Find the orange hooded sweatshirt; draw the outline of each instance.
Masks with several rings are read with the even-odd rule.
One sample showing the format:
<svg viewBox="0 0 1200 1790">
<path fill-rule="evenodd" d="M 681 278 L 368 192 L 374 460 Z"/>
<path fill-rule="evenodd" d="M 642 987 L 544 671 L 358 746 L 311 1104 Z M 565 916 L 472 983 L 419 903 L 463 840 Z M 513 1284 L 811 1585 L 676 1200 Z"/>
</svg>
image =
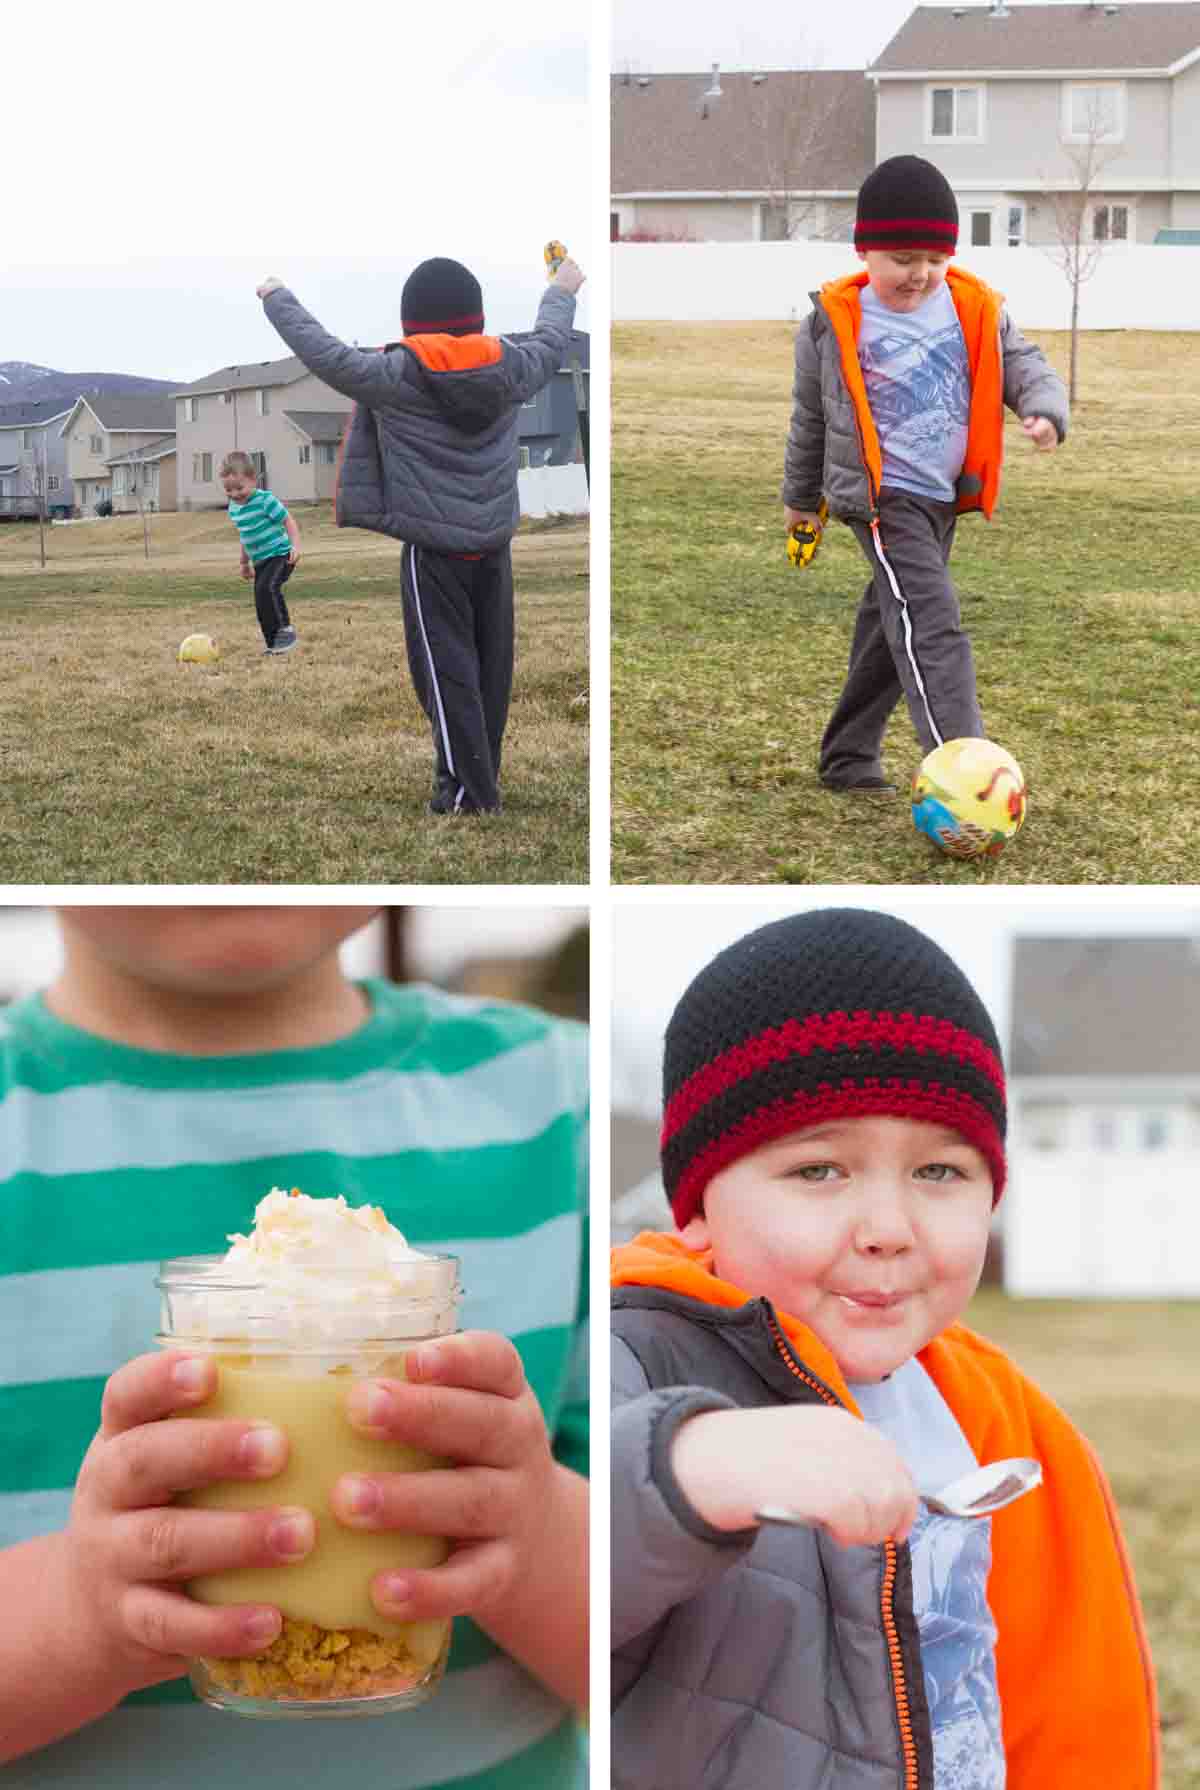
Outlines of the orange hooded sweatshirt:
<svg viewBox="0 0 1200 1790">
<path fill-rule="evenodd" d="M 971 384 L 967 442 L 956 509 L 958 513 L 981 509 L 990 520 L 998 492 L 1003 449 L 1003 373 L 999 337 L 1002 296 L 966 270 L 950 265 L 945 276 L 965 340 Z M 877 503 L 882 477 L 882 455 L 857 349 L 862 317 L 860 294 L 869 277 L 865 270 L 827 283 L 820 288 L 820 299 L 839 346 L 842 373 L 854 407 L 873 506 Z"/>
<path fill-rule="evenodd" d="M 918 1356 L 957 1420 L 980 1463 L 1012 1456 L 1036 1457 L 1043 1465 L 1044 1481 L 1039 1490 L 993 1515 L 989 1602 L 998 1632 L 996 1659 L 1009 1790 L 1156 1790 L 1160 1782 L 1159 1728 L 1154 1675 L 1136 1590 L 1109 1487 L 1091 1448 L 1062 1412 L 993 1345 L 957 1323 L 939 1335 Z M 674 1235 L 646 1232 L 612 1254 L 612 1285 L 662 1287 L 702 1303 L 735 1309 L 755 1297 L 714 1275 L 711 1251 L 691 1252 Z M 847 1409 L 859 1414 L 835 1359 L 801 1322 L 779 1311 L 777 1319 L 799 1359 Z M 898 1713 L 902 1737 L 909 1727 L 898 1689 Z M 895 1543 L 887 1543 L 888 1564 L 894 1576 Z M 906 1789 L 916 1781 L 911 1757 Z"/>
</svg>

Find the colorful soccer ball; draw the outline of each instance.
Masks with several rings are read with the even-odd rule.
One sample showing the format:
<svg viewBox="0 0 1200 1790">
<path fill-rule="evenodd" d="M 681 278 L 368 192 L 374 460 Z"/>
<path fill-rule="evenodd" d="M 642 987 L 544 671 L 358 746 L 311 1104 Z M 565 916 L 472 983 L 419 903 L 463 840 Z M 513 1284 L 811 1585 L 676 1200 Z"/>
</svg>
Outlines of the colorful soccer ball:
<svg viewBox="0 0 1200 1790">
<path fill-rule="evenodd" d="M 1017 761 L 1007 751 L 986 739 L 962 738 L 946 742 L 927 755 L 913 775 L 912 804 L 914 824 L 946 853 L 957 858 L 996 857 L 1023 824 L 1026 806 L 1025 780 Z"/>
<path fill-rule="evenodd" d="M 188 636 L 179 647 L 177 658 L 179 662 L 206 664 L 215 663 L 220 656 L 217 641 L 205 634 L 197 633 Z"/>
</svg>

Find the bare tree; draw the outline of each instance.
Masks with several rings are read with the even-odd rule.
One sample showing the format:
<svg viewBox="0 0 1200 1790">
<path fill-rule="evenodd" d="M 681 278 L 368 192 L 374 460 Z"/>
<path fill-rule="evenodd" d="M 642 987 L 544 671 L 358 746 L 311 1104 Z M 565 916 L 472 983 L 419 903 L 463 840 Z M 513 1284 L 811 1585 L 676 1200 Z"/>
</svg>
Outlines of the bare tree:
<svg viewBox="0 0 1200 1790">
<path fill-rule="evenodd" d="M 841 223 L 827 223 L 817 229 L 818 204 L 810 195 L 813 183 L 811 169 L 820 164 L 836 120 L 838 108 L 832 91 L 823 93 L 815 71 L 806 71 L 810 103 L 797 103 L 794 91 L 785 93 L 781 76 L 751 75 L 750 131 L 762 144 L 769 206 L 782 215 L 783 241 L 799 238 L 837 239 L 841 232 Z"/>
<path fill-rule="evenodd" d="M 23 467 L 31 496 L 36 500 L 39 525 L 40 564 L 44 569 L 46 562 L 45 535 L 47 478 L 46 473 L 46 443 L 45 430 L 40 432 L 41 459 L 39 464 L 37 444 L 30 451 L 30 457 L 27 461 L 23 460 Z"/>
<path fill-rule="evenodd" d="M 144 459 L 139 462 L 128 461 L 128 475 L 130 483 L 130 492 L 134 497 L 143 528 L 145 558 L 150 559 L 148 519 L 142 496 L 146 464 Z"/>
<path fill-rule="evenodd" d="M 1105 118 L 1098 93 L 1088 103 L 1084 132 L 1080 143 L 1063 149 L 1075 180 L 1071 187 L 1054 186 L 1047 181 L 1053 218 L 1054 239 L 1047 250 L 1063 271 L 1071 290 L 1069 400 L 1073 404 L 1076 397 L 1079 311 L 1081 288 L 1095 273 L 1107 242 L 1113 240 L 1110 211 L 1098 212 L 1094 204 L 1101 173 L 1120 153 L 1120 148 L 1110 145 L 1111 121 Z"/>
</svg>

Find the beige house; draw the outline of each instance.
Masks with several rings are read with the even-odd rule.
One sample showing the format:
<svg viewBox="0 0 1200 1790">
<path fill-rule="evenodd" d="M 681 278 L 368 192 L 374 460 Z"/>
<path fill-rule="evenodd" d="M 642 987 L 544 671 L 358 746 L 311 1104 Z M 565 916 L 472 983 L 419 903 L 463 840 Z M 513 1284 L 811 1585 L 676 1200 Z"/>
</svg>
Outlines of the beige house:
<svg viewBox="0 0 1200 1790">
<path fill-rule="evenodd" d="M 159 442 L 173 431 L 173 405 L 170 397 L 156 394 L 116 395 L 95 394 L 78 398 L 59 431 L 66 448 L 66 472 L 73 488 L 75 508 L 83 515 L 94 513 L 99 502 L 113 499 L 111 460 L 152 442 Z"/>
<path fill-rule="evenodd" d="M 115 457 L 109 461 L 112 483 L 111 499 L 114 513 L 135 513 L 141 508 L 148 512 L 177 510 L 176 447 L 175 438 L 172 433 Z"/>
<path fill-rule="evenodd" d="M 173 394 L 176 417 L 178 507 L 183 510 L 223 507 L 226 501 L 218 470 L 224 455 L 235 449 L 248 453 L 257 465 L 260 480 L 285 504 L 315 502 L 332 497 L 339 439 L 351 411 L 349 402 L 313 375 L 297 357 L 223 368 Z"/>
</svg>

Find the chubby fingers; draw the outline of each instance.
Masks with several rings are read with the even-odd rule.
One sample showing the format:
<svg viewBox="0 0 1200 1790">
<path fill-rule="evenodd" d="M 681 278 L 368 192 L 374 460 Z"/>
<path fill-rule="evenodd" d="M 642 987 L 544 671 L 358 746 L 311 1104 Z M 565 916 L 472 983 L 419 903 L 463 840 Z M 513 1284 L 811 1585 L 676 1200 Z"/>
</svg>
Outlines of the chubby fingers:
<svg viewBox="0 0 1200 1790">
<path fill-rule="evenodd" d="M 90 1451 L 85 1465 L 87 1497 L 113 1510 L 127 1510 L 164 1505 L 177 1493 L 221 1481 L 268 1479 L 281 1471 L 289 1454 L 286 1434 L 272 1425 L 239 1420 L 195 1418 L 186 1422 L 150 1422 L 116 1435 L 103 1445 Z"/>
<path fill-rule="evenodd" d="M 282 1630 L 281 1612 L 269 1605 L 208 1606 L 178 1592 L 150 1584 L 132 1584 L 118 1597 L 115 1615 L 126 1638 L 152 1652 L 186 1659 L 240 1657 L 252 1655 L 270 1645 Z"/>
<path fill-rule="evenodd" d="M 193 1355 L 179 1350 L 142 1355 L 124 1364 L 106 1382 L 102 1400 L 100 1435 L 106 1439 L 130 1429 L 168 1416 L 176 1411 L 198 1405 L 215 1391 L 217 1370 L 212 1357 L 201 1354 Z"/>
<path fill-rule="evenodd" d="M 371 1598 L 381 1615 L 394 1620 L 417 1620 L 485 1613 L 489 1605 L 500 1602 L 510 1591 L 516 1575 L 516 1554 L 509 1542 L 495 1539 L 457 1548 L 446 1564 L 431 1570 L 402 1569 L 375 1574 L 370 1585 Z"/>
<path fill-rule="evenodd" d="M 126 1582 L 185 1581 L 210 1573 L 243 1568 L 289 1565 L 307 1556 L 315 1543 L 315 1524 L 310 1511 L 298 1506 L 275 1506 L 249 1511 L 209 1511 L 170 1506 L 120 1513 L 112 1521 L 108 1543 L 110 1568 Z"/>
<path fill-rule="evenodd" d="M 517 1463 L 544 1432 L 540 1411 L 525 1379 L 520 1357 L 511 1343 L 497 1334 L 478 1332 L 445 1339 L 414 1352 L 406 1360 L 406 1380 L 379 1379 L 357 1382 L 347 1394 L 346 1409 L 351 1423 L 367 1435 L 399 1441 L 454 1460 L 504 1467 Z"/>
</svg>

